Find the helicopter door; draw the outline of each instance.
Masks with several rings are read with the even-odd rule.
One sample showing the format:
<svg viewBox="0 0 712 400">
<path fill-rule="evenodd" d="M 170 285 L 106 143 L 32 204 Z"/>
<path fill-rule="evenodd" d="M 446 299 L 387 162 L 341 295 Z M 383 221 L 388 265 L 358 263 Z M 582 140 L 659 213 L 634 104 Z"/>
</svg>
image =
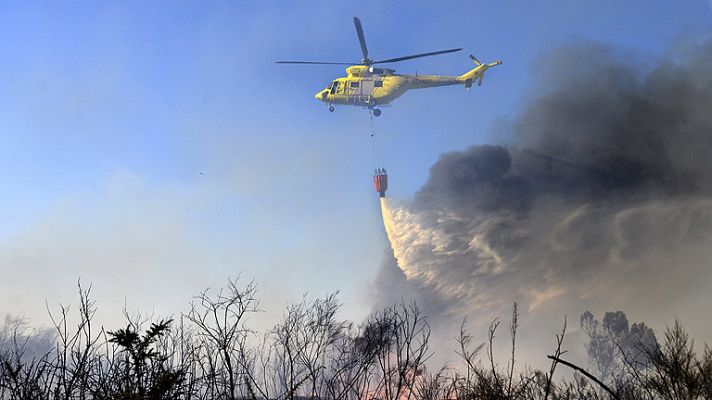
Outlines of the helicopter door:
<svg viewBox="0 0 712 400">
<path fill-rule="evenodd" d="M 365 79 L 365 78 L 361 80 L 360 88 L 359 92 L 361 96 L 366 97 L 370 96 L 372 92 L 374 87 L 374 83 L 372 79 Z"/>
</svg>

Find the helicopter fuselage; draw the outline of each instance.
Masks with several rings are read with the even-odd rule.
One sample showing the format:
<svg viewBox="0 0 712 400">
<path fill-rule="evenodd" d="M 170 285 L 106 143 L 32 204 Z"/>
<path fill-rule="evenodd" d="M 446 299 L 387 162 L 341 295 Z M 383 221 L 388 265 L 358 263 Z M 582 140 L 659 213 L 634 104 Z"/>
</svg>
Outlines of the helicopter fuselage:
<svg viewBox="0 0 712 400">
<path fill-rule="evenodd" d="M 472 86 L 473 81 L 478 80 L 489 66 L 482 64 L 464 74 L 459 76 L 423 75 L 405 75 L 395 74 L 392 69 L 370 67 L 363 65 L 354 65 L 346 68 L 347 76 L 335 79 L 327 87 L 316 94 L 316 99 L 329 104 L 361 106 L 370 108 L 387 105 L 409 90 L 442 86 L 463 85 L 468 88 Z"/>
<path fill-rule="evenodd" d="M 476 67 L 462 75 L 458 76 L 423 75 L 405 75 L 395 74 L 395 70 L 391 69 L 374 67 L 375 64 L 384 64 L 458 52 L 463 48 L 455 48 L 449 49 L 376 60 L 370 58 L 362 26 L 359 18 L 354 16 L 353 20 L 363 57 L 360 64 L 354 65 L 350 63 L 323 61 L 275 61 L 280 64 L 325 65 L 350 65 L 346 70 L 347 76 L 332 81 L 327 87 L 316 94 L 315 98 L 329 105 L 329 111 L 334 111 L 334 105 L 348 105 L 368 107 L 371 115 L 377 116 L 381 115 L 381 111 L 373 107 L 387 105 L 410 89 L 414 89 L 463 84 L 468 90 L 475 80 L 480 86 L 486 69 L 501 64 L 501 60 L 485 64 L 470 55 L 470 59 L 475 63 Z"/>
</svg>

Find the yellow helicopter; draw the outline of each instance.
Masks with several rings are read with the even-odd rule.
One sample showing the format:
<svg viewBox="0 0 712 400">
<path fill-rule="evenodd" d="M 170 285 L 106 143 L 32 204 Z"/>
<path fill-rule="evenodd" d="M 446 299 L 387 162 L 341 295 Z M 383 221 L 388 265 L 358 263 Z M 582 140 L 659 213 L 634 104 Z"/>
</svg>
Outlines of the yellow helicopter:
<svg viewBox="0 0 712 400">
<path fill-rule="evenodd" d="M 486 70 L 494 66 L 502 64 L 502 60 L 484 64 L 472 55 L 469 56 L 476 66 L 465 74 L 457 76 L 423 75 L 406 75 L 396 74 L 395 70 L 386 68 L 377 68 L 372 65 L 396 62 L 418 58 L 456 52 L 463 49 L 458 48 L 418 54 L 375 61 L 368 57 L 368 51 L 361 23 L 358 17 L 354 17 L 354 22 L 363 55 L 361 63 L 357 65 L 353 63 L 302 61 L 276 61 L 281 64 L 310 64 L 333 65 L 350 65 L 346 69 L 347 77 L 337 78 L 324 89 L 315 94 L 315 98 L 329 105 L 329 111 L 334 112 L 334 104 L 367 107 L 376 116 L 381 116 L 381 111 L 375 106 L 386 106 L 410 89 L 415 89 L 454 85 L 464 85 L 469 91 L 474 81 L 481 85 Z"/>
</svg>

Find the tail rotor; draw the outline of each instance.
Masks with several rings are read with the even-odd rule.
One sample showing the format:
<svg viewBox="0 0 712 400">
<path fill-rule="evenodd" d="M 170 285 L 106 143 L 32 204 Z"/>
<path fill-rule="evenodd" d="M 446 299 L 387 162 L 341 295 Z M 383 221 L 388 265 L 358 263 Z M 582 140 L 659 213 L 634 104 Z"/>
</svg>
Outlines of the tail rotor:
<svg viewBox="0 0 712 400">
<path fill-rule="evenodd" d="M 475 64 L 477 66 L 483 65 L 482 64 L 474 55 L 470 54 L 469 57 Z"/>
<path fill-rule="evenodd" d="M 478 75 L 478 83 L 477 81 L 478 86 L 481 86 L 482 84 L 485 72 L 490 68 L 502 64 L 502 60 L 496 60 L 496 61 L 485 64 L 480 62 L 474 55 L 470 54 L 470 59 L 479 67 L 481 67 L 480 71 Z"/>
<path fill-rule="evenodd" d="M 502 61 L 499 60 L 492 62 L 484 64 L 473 55 L 471 53 L 469 56 L 470 58 L 476 66 L 476 67 L 467 73 L 459 77 L 463 81 L 465 82 L 465 88 L 469 91 L 474 81 L 477 80 L 477 85 L 481 87 L 485 72 L 490 68 L 502 64 Z"/>
</svg>

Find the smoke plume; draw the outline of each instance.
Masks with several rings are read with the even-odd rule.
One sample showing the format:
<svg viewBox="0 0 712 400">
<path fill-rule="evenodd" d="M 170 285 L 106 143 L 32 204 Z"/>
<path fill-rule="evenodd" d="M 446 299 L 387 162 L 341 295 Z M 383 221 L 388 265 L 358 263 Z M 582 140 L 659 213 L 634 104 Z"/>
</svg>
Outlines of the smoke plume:
<svg viewBox="0 0 712 400">
<path fill-rule="evenodd" d="M 482 326 L 496 316 L 507 317 L 513 301 L 519 301 L 524 325 L 551 338 L 567 313 L 572 328 L 583 311 L 625 310 L 634 319 L 648 322 L 659 331 L 678 316 L 702 342 L 712 340 L 712 324 L 703 316 L 710 305 L 712 242 L 712 41 L 707 40 L 671 54 L 654 66 L 635 66 L 627 57 L 598 44 L 582 43 L 553 51 L 533 68 L 538 77 L 537 91 L 511 125 L 507 145 L 483 145 L 446 153 L 431 167 L 429 178 L 410 202 L 382 202 L 385 227 L 400 273 L 387 261 L 376 285 L 379 300 L 387 302 L 400 297 L 416 297 L 436 320 L 458 319 L 467 314 Z"/>
</svg>

